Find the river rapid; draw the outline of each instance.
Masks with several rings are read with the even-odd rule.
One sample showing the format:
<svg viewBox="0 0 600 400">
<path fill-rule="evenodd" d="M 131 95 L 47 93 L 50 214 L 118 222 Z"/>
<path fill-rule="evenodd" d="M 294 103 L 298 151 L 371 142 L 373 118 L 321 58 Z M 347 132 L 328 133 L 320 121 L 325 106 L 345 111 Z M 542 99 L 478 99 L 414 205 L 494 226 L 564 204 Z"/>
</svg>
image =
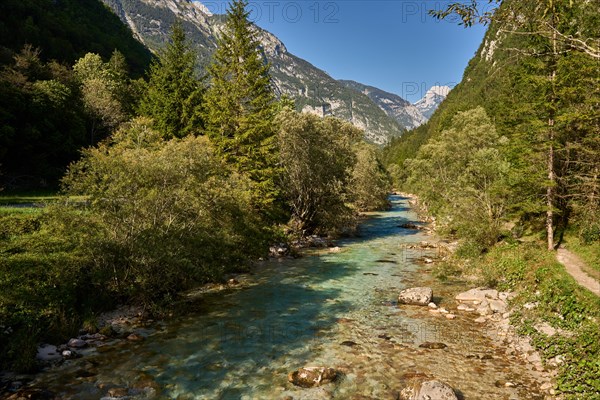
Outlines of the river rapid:
<svg viewBox="0 0 600 400">
<path fill-rule="evenodd" d="M 432 278 L 427 268 L 416 261 L 423 255 L 435 255 L 435 250 L 409 249 L 409 244 L 431 239 L 422 231 L 399 228 L 400 224 L 417 220 L 417 215 L 410 209 L 407 198 L 393 195 L 391 211 L 373 213 L 361 224 L 360 237 L 339 242 L 340 251 L 319 250 L 300 258 L 264 261 L 252 274 L 240 277 L 240 288 L 205 294 L 188 303 L 188 311 L 165 322 L 157 322 L 136 331 L 146 340 L 136 343 L 116 341 L 40 374 L 33 383 L 69 399 L 96 399 L 109 397 L 108 390 L 114 387 L 127 388 L 130 398 L 211 399 L 396 399 L 408 377 L 421 373 L 447 383 L 464 399 L 542 399 L 530 367 L 515 356 L 507 356 L 503 348 L 472 320 L 476 317 L 459 313 L 453 321 L 428 311 L 428 307 L 398 306 L 396 301 L 399 290 L 414 286 L 431 286 L 434 291 L 434 302 L 455 310 L 454 295 L 467 288 L 459 284 L 441 283 Z M 337 382 L 310 389 L 297 388 L 287 381 L 287 373 L 306 366 L 327 366 L 342 372 Z M 443 349 L 425 349 L 418 346 L 424 342 L 443 342 L 448 346 Z"/>
</svg>

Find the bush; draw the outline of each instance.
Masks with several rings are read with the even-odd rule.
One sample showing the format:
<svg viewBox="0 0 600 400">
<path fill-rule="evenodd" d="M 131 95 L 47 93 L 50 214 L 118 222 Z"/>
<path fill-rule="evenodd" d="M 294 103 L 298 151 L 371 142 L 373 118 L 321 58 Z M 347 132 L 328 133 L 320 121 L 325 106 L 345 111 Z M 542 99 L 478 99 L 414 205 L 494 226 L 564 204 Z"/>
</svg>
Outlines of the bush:
<svg viewBox="0 0 600 400">
<path fill-rule="evenodd" d="M 418 194 L 431 211 L 448 221 L 448 229 L 456 231 L 461 238 L 467 238 L 485 249 L 496 243 L 501 235 L 501 227 L 509 206 L 509 190 L 508 181 L 510 165 L 501 154 L 500 149 L 505 140 L 498 135 L 493 124 L 483 108 L 479 107 L 472 110 L 458 113 L 453 119 L 450 128 L 442 132 L 439 137 L 432 139 L 420 148 L 415 158 L 406 160 L 408 189 Z"/>
<path fill-rule="evenodd" d="M 20 371 L 29 371 L 35 368 L 36 345 L 41 341 L 57 341 L 77 332 L 80 322 L 79 316 L 91 308 L 101 309 L 112 304 L 109 298 L 103 295 L 101 283 L 95 275 L 90 260 L 82 249 L 81 243 L 85 238 L 77 227 L 78 223 L 72 224 L 75 216 L 53 209 L 46 212 L 36 219 L 34 225 L 21 230 L 0 242 L 0 361 L 0 368 L 10 367 Z"/>
<path fill-rule="evenodd" d="M 203 137 L 163 140 L 160 134 L 150 128 L 151 120 L 137 119 L 116 133 L 112 141 L 84 151 L 82 160 L 72 166 L 63 182 L 68 194 L 83 194 L 89 196 L 84 216 L 97 232 L 90 234 L 89 250 L 97 268 L 110 275 L 109 284 L 112 291 L 150 303 L 154 300 L 170 296 L 178 291 L 206 281 L 218 279 L 223 273 L 242 267 L 247 258 L 258 256 L 264 247 L 265 231 L 250 206 L 250 183 L 245 179 L 229 171 L 216 158 L 207 139 Z"/>
</svg>

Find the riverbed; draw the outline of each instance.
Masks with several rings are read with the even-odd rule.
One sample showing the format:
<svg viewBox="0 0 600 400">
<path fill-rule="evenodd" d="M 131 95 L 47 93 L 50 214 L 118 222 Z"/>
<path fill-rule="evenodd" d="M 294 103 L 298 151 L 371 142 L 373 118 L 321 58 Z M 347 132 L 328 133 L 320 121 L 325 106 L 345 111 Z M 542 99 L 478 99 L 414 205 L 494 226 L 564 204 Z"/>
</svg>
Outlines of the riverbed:
<svg viewBox="0 0 600 400">
<path fill-rule="evenodd" d="M 252 275 L 240 277 L 240 287 L 202 295 L 190 302 L 188 311 L 165 322 L 157 322 L 136 331 L 146 339 L 135 343 L 117 341 L 90 352 L 84 358 L 68 361 L 39 375 L 33 383 L 66 398 L 87 400 L 107 397 L 109 388 L 125 388 L 131 398 L 209 399 L 395 399 L 406 381 L 417 373 L 449 383 L 463 399 L 543 399 L 530 367 L 517 356 L 507 356 L 503 348 L 473 320 L 474 316 L 456 312 L 457 317 L 451 320 L 430 312 L 427 307 L 399 306 L 396 302 L 398 291 L 411 286 L 432 286 L 435 303 L 455 310 L 454 295 L 466 288 L 461 283 L 441 283 L 432 278 L 427 266 L 417 261 L 424 256 L 435 258 L 437 249 L 413 249 L 411 244 L 433 239 L 421 230 L 400 228 L 401 224 L 418 221 L 417 215 L 410 209 L 407 197 L 392 196 L 392 210 L 373 214 L 361 224 L 359 237 L 338 242 L 339 252 L 322 249 L 293 260 L 286 258 L 262 262 Z M 287 373 L 306 366 L 326 366 L 341 371 L 337 382 L 313 389 L 297 388 L 288 382 Z M 442 342 L 448 346 L 442 349 L 425 349 L 418 346 L 425 342 Z"/>
</svg>

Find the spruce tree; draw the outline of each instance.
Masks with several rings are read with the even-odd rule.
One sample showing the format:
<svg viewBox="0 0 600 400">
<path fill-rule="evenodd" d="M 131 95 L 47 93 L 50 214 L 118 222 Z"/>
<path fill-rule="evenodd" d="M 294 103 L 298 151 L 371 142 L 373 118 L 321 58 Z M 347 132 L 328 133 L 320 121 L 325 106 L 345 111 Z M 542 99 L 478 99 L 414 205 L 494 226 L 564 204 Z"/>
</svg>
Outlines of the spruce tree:
<svg viewBox="0 0 600 400">
<path fill-rule="evenodd" d="M 151 66 L 149 80 L 145 93 L 140 102 L 140 114 L 150 117 L 154 120 L 154 126 L 165 138 L 182 137 L 191 134 L 199 134 L 202 128 L 201 111 L 201 100 L 203 93 L 203 88 L 196 76 L 196 56 L 188 44 L 184 30 L 180 22 L 176 22 L 173 26 L 170 36 L 170 41 Z"/>
<path fill-rule="evenodd" d="M 277 196 L 274 180 L 276 159 L 276 149 L 275 130 L 273 126 L 276 104 L 269 74 L 269 65 L 265 61 L 258 42 L 256 29 L 248 19 L 247 2 L 243 0 L 233 0 L 227 13 L 225 24 L 209 69 L 210 84 L 205 97 L 205 112 L 206 132 L 222 158 L 236 170 L 248 176 L 256 185 L 255 195 L 259 206 L 269 206 Z"/>
</svg>

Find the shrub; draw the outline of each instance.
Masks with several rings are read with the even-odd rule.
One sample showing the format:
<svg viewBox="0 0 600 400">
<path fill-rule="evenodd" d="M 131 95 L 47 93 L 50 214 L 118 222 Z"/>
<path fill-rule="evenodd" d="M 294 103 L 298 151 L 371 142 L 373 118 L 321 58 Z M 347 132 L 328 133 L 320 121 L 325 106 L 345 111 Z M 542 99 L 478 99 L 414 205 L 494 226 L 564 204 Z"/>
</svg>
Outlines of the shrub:
<svg viewBox="0 0 600 400">
<path fill-rule="evenodd" d="M 208 280 L 218 279 L 223 273 L 241 267 L 249 257 L 258 256 L 263 247 L 264 230 L 251 208 L 249 183 L 246 179 L 228 171 L 216 158 L 207 139 L 203 137 L 163 140 L 160 134 L 151 129 L 149 119 L 137 119 L 116 133 L 112 141 L 84 151 L 82 160 L 71 167 L 64 181 L 67 193 L 89 195 L 85 215 L 98 232 L 90 236 L 89 250 L 98 268 L 109 274 L 110 289 L 118 293 L 135 297 L 147 303 Z"/>
</svg>

